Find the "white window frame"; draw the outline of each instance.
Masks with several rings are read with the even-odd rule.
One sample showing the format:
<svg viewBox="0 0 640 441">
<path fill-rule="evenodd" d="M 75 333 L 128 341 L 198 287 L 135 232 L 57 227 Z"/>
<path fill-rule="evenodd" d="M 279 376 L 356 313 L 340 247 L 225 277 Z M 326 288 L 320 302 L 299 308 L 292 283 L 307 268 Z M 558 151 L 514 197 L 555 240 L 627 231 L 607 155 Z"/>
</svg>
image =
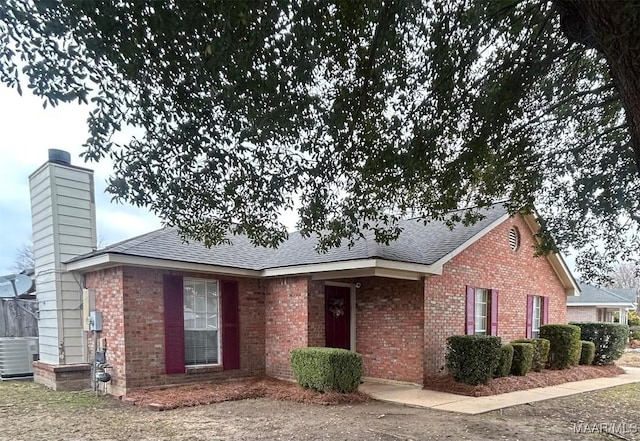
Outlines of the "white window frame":
<svg viewBox="0 0 640 441">
<path fill-rule="evenodd" d="M 490 325 L 490 290 L 483 288 L 475 288 L 474 303 L 474 335 L 490 335 L 489 331 Z M 484 314 L 479 314 L 479 307 L 484 309 Z M 480 327 L 479 323 L 484 320 L 484 328 Z"/>
<path fill-rule="evenodd" d="M 218 280 L 212 279 L 190 278 L 183 278 L 183 312 L 185 315 L 184 323 L 185 341 L 185 366 L 189 367 L 210 366 L 220 366 L 222 363 L 221 356 L 222 352 L 221 347 L 221 322 L 220 299 L 220 284 Z M 205 285 L 205 305 L 208 305 L 207 298 L 209 293 L 215 291 L 217 300 L 216 309 L 216 320 L 214 324 L 215 329 L 208 329 L 213 325 L 208 323 L 209 315 L 209 311 L 205 310 L 205 327 L 188 327 L 187 314 L 191 313 L 195 315 L 200 312 L 194 311 L 187 311 L 187 303 L 186 298 L 190 285 L 195 291 L 195 285 L 201 283 Z M 216 363 L 189 363 L 186 358 L 187 348 L 187 331 L 212 331 L 216 331 L 217 346 Z M 191 303 L 195 306 L 195 300 Z M 213 286 L 215 289 L 210 290 Z"/>
<path fill-rule="evenodd" d="M 531 321 L 531 338 L 539 338 L 540 327 L 542 324 L 542 296 L 533 296 L 532 316 Z"/>
</svg>

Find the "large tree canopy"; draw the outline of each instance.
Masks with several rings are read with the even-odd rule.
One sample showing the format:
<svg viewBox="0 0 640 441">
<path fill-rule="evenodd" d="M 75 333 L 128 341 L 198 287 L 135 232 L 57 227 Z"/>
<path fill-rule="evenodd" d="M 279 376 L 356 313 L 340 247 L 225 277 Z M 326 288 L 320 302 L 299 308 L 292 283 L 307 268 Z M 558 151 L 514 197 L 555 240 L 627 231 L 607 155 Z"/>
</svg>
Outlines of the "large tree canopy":
<svg viewBox="0 0 640 441">
<path fill-rule="evenodd" d="M 0 80 L 19 91 L 26 87 L 52 105 L 73 100 L 91 105 L 86 159 L 114 158 L 115 170 L 108 189 L 117 199 L 148 207 L 187 236 L 211 244 L 223 241 L 226 232 L 246 233 L 256 245 L 278 245 L 287 235 L 278 218 L 283 209 L 297 208 L 301 233 L 319 235 L 323 247 L 331 247 L 371 230 L 380 242 L 392 241 L 399 232 L 396 221 L 408 215 L 441 218 L 452 209 L 483 206 L 505 199 L 511 211 L 539 209 L 559 248 L 606 247 L 606 260 L 587 252 L 581 263 L 591 269 L 638 248 L 640 189 L 640 6 L 638 1 L 424 0 L 384 1 L 272 1 L 6 0 L 0 8 Z M 114 143 L 113 135 L 127 126 L 142 128 L 143 135 L 124 144 Z M 475 221 L 476 210 L 462 211 L 465 222 Z M 541 250 L 554 249 L 544 234 Z"/>
</svg>

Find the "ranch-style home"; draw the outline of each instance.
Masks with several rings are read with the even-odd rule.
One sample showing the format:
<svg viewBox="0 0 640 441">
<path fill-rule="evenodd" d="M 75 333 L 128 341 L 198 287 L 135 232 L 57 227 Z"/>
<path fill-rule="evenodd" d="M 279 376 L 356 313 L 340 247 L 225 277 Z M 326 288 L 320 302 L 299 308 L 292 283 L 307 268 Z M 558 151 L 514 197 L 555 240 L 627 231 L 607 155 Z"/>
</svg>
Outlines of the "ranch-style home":
<svg viewBox="0 0 640 441">
<path fill-rule="evenodd" d="M 85 387 L 93 351 L 93 336 L 83 324 L 83 310 L 101 313 L 100 338 L 105 338 L 111 377 L 109 393 L 120 396 L 135 388 L 266 375 L 291 379 L 290 349 L 303 346 L 343 347 L 363 354 L 365 377 L 422 384 L 428 377 L 444 373 L 446 338 L 456 334 L 499 335 L 504 341 L 537 335 L 541 323 L 566 323 L 567 296 L 577 295 L 580 290 L 560 255 L 533 257 L 537 221 L 533 216 L 509 216 L 500 203 L 484 211 L 485 218 L 472 226 L 450 229 L 441 222 L 403 221 L 401 238 L 385 247 L 368 238 L 358 240 L 353 248 L 341 247 L 320 255 L 314 249 L 315 241 L 293 233 L 279 249 L 254 248 L 245 237 L 231 237 L 232 244 L 207 248 L 198 243 L 182 244 L 175 229 L 165 228 L 95 251 L 95 215 L 92 171 L 71 165 L 65 152 L 53 151 L 50 160 L 30 176 L 40 310 L 40 361 L 35 364 L 35 380 L 57 389 Z"/>
</svg>

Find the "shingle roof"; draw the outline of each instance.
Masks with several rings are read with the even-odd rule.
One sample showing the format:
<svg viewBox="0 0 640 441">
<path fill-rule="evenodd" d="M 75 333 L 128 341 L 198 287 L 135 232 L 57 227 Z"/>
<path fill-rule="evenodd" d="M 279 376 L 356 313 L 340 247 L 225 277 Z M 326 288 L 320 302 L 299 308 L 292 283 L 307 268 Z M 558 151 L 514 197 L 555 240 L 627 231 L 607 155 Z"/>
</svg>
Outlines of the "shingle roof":
<svg viewBox="0 0 640 441">
<path fill-rule="evenodd" d="M 600 304 L 604 305 L 615 304 L 630 304 L 635 303 L 635 299 L 632 300 L 609 289 L 600 288 L 581 282 L 579 284 L 581 291 L 580 296 L 573 296 L 567 297 L 567 303 L 571 306 L 580 306 L 580 304 Z"/>
<path fill-rule="evenodd" d="M 299 232 L 291 233 L 288 239 L 276 249 L 253 246 L 246 236 L 230 236 L 231 244 L 223 244 L 207 248 L 200 242 L 183 243 L 175 228 L 165 228 L 114 244 L 103 249 L 71 259 L 72 262 L 109 253 L 213 265 L 244 269 L 258 270 L 308 264 L 313 264 L 376 258 L 402 262 L 428 265 L 432 264 L 453 251 L 508 213 L 502 204 L 497 204 L 480 212 L 486 217 L 470 226 L 457 225 L 451 230 L 444 222 L 431 220 L 425 224 L 423 219 L 410 219 L 401 221 L 400 226 L 403 230 L 398 239 L 389 245 L 378 244 L 370 237 L 358 239 L 350 249 L 346 244 L 323 253 L 316 252 L 317 238 L 303 238 Z"/>
</svg>

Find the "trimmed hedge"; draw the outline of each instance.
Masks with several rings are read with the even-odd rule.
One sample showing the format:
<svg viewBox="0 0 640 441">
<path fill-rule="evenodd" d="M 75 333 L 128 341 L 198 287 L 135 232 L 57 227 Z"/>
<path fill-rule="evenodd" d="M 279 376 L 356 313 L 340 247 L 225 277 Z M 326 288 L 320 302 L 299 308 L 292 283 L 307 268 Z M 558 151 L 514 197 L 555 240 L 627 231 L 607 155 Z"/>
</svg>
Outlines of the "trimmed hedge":
<svg viewBox="0 0 640 441">
<path fill-rule="evenodd" d="M 593 362 L 595 354 L 595 344 L 590 341 L 585 341 L 581 341 L 582 349 L 579 362 L 580 365 L 591 365 Z"/>
<path fill-rule="evenodd" d="M 629 339 L 632 340 L 640 340 L 640 326 L 630 326 Z"/>
<path fill-rule="evenodd" d="M 514 351 L 511 369 L 511 374 L 519 376 L 524 376 L 530 371 L 534 355 L 534 345 L 530 343 L 511 343 Z"/>
<path fill-rule="evenodd" d="M 512 363 L 514 350 L 512 344 L 506 344 L 501 346 L 500 351 L 500 356 L 498 364 L 494 372 L 494 378 L 503 377 L 508 376 L 511 370 Z"/>
<path fill-rule="evenodd" d="M 550 341 L 550 345 L 549 356 L 547 366 L 551 369 L 564 369 L 578 364 L 580 357 L 581 347 L 580 338 L 581 332 L 580 327 L 574 325 L 560 324 L 541 325 L 539 336 Z"/>
<path fill-rule="evenodd" d="M 296 380 L 300 386 L 322 392 L 334 391 L 345 393 L 350 393 L 356 391 L 361 381 L 363 370 L 363 360 L 360 354 L 343 349 L 319 347 L 294 348 L 291 352 L 291 365 Z"/>
<path fill-rule="evenodd" d="M 531 369 L 536 372 L 540 372 L 546 366 L 548 359 L 550 344 L 549 340 L 541 338 L 535 338 L 531 339 L 520 339 L 512 341 L 512 343 L 529 343 L 533 345 L 534 349 L 533 359 Z"/>
<path fill-rule="evenodd" d="M 628 341 L 629 332 L 629 328 L 626 324 L 612 323 L 575 323 L 581 330 L 581 336 L 582 340 L 594 342 L 595 348 L 595 355 L 593 364 L 600 365 L 611 364 L 622 356 Z"/>
<path fill-rule="evenodd" d="M 501 351 L 501 341 L 500 337 L 490 336 L 458 335 L 447 338 L 447 345 L 446 366 L 456 381 L 472 385 L 484 384 L 490 380 L 499 362 Z"/>
</svg>

